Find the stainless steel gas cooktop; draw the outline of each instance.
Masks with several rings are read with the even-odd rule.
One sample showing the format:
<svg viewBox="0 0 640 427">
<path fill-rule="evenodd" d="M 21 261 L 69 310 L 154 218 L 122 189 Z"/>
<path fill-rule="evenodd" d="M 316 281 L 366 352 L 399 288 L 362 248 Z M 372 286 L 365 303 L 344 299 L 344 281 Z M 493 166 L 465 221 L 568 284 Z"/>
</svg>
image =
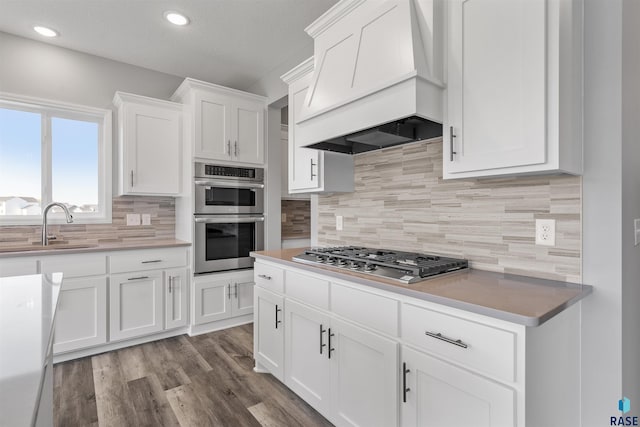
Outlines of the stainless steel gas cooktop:
<svg viewBox="0 0 640 427">
<path fill-rule="evenodd" d="M 468 268 L 468 260 L 451 258 L 435 255 L 351 246 L 340 247 L 312 248 L 292 258 L 295 261 L 308 264 L 325 265 L 391 279 L 409 284 L 428 279 L 438 275 Z"/>
</svg>

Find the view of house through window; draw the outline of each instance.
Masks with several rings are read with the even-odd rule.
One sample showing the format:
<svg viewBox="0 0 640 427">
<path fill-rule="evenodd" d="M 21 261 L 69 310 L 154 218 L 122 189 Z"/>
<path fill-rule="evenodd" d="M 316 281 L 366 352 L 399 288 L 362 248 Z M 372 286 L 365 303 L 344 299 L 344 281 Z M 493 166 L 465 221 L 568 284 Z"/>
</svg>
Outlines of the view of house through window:
<svg viewBox="0 0 640 427">
<path fill-rule="evenodd" d="M 0 222 L 9 222 L 12 218 L 20 222 L 29 218 L 37 219 L 41 216 L 43 208 L 52 201 L 64 203 L 77 219 L 105 217 L 104 181 L 111 177 L 100 177 L 103 147 L 102 130 L 103 117 L 75 111 L 58 111 L 38 106 L 5 104 L 0 101 Z"/>
</svg>

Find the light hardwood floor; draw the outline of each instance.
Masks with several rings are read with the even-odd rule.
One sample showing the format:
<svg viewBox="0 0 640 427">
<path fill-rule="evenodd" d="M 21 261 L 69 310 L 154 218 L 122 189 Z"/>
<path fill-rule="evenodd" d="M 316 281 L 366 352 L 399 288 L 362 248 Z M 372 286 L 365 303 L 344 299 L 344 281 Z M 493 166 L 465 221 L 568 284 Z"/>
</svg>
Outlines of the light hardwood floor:
<svg viewBox="0 0 640 427">
<path fill-rule="evenodd" d="M 195 426 L 199 427 L 218 426 L 230 427 L 239 426 L 273 427 L 288 426 L 332 426 L 329 422 L 272 376 L 253 372 L 252 340 L 253 326 L 249 324 L 225 330 L 192 337 L 184 335 L 58 364 L 54 368 L 54 419 L 57 427 L 92 426 L 109 427 L 144 426 Z"/>
</svg>

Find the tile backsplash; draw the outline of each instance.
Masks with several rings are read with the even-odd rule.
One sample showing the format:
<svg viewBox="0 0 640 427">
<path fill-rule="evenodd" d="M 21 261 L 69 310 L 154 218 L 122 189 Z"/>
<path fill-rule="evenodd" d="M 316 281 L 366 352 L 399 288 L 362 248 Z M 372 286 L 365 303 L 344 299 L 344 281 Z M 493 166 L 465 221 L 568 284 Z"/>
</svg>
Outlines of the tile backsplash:
<svg viewBox="0 0 640 427">
<path fill-rule="evenodd" d="M 474 268 L 575 282 L 581 280 L 581 177 L 565 175 L 451 180 L 442 180 L 442 139 L 420 142 L 362 154 L 355 156 L 355 189 L 353 193 L 319 196 L 318 241 L 319 245 L 360 245 L 440 254 L 468 258 Z M 535 219 L 551 218 L 556 220 L 556 247 L 535 246 Z M 342 215 L 344 223 L 342 232 L 335 229 L 335 215 Z"/>
<path fill-rule="evenodd" d="M 49 234 L 57 235 L 57 240 L 63 240 L 75 244 L 86 244 L 113 243 L 154 239 L 175 239 L 175 199 L 170 197 L 154 197 L 124 196 L 113 199 L 112 210 L 112 224 L 81 224 L 49 225 Z M 39 243 L 41 239 L 41 225 L 29 225 L 27 226 L 6 226 L 0 227 L 0 246 L 5 247 Z M 151 215 L 151 226 L 126 226 L 126 216 L 130 213 L 145 213 Z"/>
<path fill-rule="evenodd" d="M 284 221 L 281 221 L 281 235 L 283 239 L 306 238 L 310 238 L 310 226 L 311 222 L 310 213 L 310 200 L 294 200 L 290 199 L 281 201 L 281 211 Z"/>
</svg>

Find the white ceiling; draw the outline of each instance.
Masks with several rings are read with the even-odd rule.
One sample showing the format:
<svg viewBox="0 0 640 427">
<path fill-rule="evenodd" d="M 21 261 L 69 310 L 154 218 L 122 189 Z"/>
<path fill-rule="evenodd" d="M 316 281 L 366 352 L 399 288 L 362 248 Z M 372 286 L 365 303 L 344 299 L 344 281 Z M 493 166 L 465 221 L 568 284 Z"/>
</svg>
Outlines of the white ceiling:
<svg viewBox="0 0 640 427">
<path fill-rule="evenodd" d="M 311 39 L 303 29 L 332 6 L 338 0 L 0 0 L 0 31 L 183 77 L 191 77 L 240 89 L 245 89 L 289 58 L 306 50 L 312 54 Z M 176 10 L 191 18 L 191 24 L 185 27 L 178 27 L 168 23 L 163 16 L 165 10 Z M 60 37 L 47 39 L 31 30 L 34 25 L 48 26 L 59 32 Z"/>
</svg>

